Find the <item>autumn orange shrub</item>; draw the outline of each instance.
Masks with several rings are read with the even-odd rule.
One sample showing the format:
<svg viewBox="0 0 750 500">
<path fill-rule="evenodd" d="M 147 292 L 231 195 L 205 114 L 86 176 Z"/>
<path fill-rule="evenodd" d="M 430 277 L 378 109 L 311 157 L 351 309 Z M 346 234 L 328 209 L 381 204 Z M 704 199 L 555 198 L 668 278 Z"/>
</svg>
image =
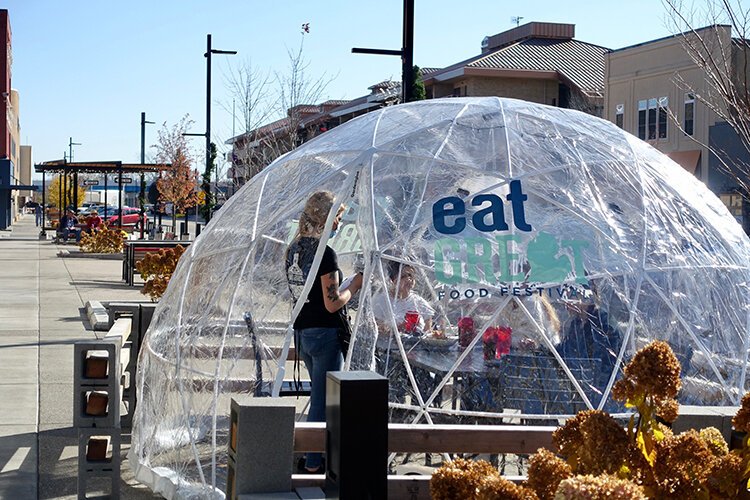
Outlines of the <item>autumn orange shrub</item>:
<svg viewBox="0 0 750 500">
<path fill-rule="evenodd" d="M 157 301 L 165 292 L 169 281 L 185 248 L 180 245 L 168 249 L 163 248 L 156 252 L 149 252 L 145 254 L 144 258 L 136 263 L 136 270 L 138 271 L 145 283 L 141 293 L 150 297 L 153 302 Z"/>
<path fill-rule="evenodd" d="M 82 252 L 91 253 L 115 253 L 122 252 L 128 234 L 118 229 L 111 229 L 104 223 L 99 229 L 91 232 L 82 234 L 79 246 Z"/>
</svg>

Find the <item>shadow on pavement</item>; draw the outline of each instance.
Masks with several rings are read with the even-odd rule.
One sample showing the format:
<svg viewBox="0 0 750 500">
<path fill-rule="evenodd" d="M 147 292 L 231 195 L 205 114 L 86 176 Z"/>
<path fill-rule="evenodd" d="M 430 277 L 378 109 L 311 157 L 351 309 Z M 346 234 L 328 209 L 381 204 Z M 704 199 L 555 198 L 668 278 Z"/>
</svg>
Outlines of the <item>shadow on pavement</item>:
<svg viewBox="0 0 750 500">
<path fill-rule="evenodd" d="M 76 428 L 62 428 L 52 430 L 21 434 L 0 437 L 0 498 L 7 499 L 58 499 L 77 498 L 78 459 L 77 455 L 78 433 Z M 146 487 L 134 481 L 126 459 L 130 436 L 123 433 L 123 444 L 121 452 L 122 464 L 119 484 L 121 499 L 147 499 L 162 498 L 155 495 Z M 86 497 L 108 495 L 110 492 L 110 482 L 106 477 L 90 479 Z M 39 472 L 38 483 L 35 483 L 37 466 Z"/>
</svg>

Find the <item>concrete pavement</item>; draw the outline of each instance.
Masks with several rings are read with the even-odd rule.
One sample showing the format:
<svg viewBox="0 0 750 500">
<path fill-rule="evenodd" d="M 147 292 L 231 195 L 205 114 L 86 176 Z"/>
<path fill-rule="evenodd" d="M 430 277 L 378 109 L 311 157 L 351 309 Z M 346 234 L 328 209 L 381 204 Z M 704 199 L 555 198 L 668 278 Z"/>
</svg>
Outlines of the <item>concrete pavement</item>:
<svg viewBox="0 0 750 500">
<path fill-rule="evenodd" d="M 127 287 L 121 279 L 121 260 L 62 258 L 57 255 L 64 247 L 39 239 L 33 216 L 27 214 L 8 231 L 0 232 L 0 499 L 76 499 L 77 455 L 77 431 L 73 427 L 73 341 L 88 340 L 103 336 L 89 329 L 83 311 L 86 301 L 145 301 L 139 287 Z M 122 498 L 154 498 L 148 489 L 134 482 L 124 460 L 121 487 Z M 89 494 L 108 492 L 107 481 L 95 482 Z"/>
</svg>

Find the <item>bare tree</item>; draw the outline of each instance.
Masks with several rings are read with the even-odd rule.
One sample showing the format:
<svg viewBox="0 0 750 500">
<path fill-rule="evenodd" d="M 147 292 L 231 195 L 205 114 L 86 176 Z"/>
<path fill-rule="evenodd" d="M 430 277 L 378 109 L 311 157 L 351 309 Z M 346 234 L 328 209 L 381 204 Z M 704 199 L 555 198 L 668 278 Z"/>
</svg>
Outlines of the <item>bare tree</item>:
<svg viewBox="0 0 750 500">
<path fill-rule="evenodd" d="M 277 115 L 286 116 L 286 120 L 281 125 L 281 130 L 274 134 L 275 138 L 268 143 L 272 151 L 273 156 L 278 157 L 300 145 L 305 139 L 304 120 L 305 116 L 310 114 L 306 106 L 314 106 L 318 104 L 329 85 L 334 79 L 324 73 L 316 79 L 310 77 L 309 70 L 311 63 L 304 58 L 305 37 L 304 32 L 297 50 L 287 49 L 287 60 L 288 66 L 284 72 L 275 72 L 278 95 L 276 106 Z"/>
<path fill-rule="evenodd" d="M 707 0 L 698 7 L 693 3 L 687 3 L 682 0 L 663 0 L 667 11 L 667 23 L 671 30 L 680 37 L 687 53 L 704 75 L 703 85 L 699 86 L 690 82 L 678 73 L 674 78 L 675 83 L 684 91 L 694 96 L 695 101 L 704 105 L 735 131 L 746 151 L 750 154 L 750 69 L 748 60 L 750 44 L 748 38 L 750 27 L 750 10 L 743 6 L 740 0 Z M 726 153 L 709 144 L 700 144 L 711 151 L 721 163 L 721 168 L 728 177 L 736 181 L 746 193 L 750 190 L 750 165 L 736 158 L 730 158 Z M 682 129 L 682 125 L 672 113 L 673 121 Z"/>
<path fill-rule="evenodd" d="M 234 117 L 238 111 L 241 119 L 240 134 L 247 134 L 259 128 L 271 119 L 276 109 L 276 103 L 271 97 L 271 88 L 273 81 L 270 71 L 263 71 L 253 66 L 251 60 L 246 60 L 234 69 L 230 69 L 226 76 L 226 84 L 232 99 L 232 103 L 223 103 L 222 107 Z M 232 164 L 240 163 L 246 168 L 250 169 L 259 163 L 254 148 L 246 147 L 233 148 L 233 153 L 237 157 L 232 159 Z M 233 189 L 241 187 L 236 176 L 232 176 Z M 244 177 L 248 177 L 256 172 L 248 172 Z M 217 170 L 217 183 L 220 177 Z"/>
<path fill-rule="evenodd" d="M 226 76 L 226 84 L 232 98 L 232 106 L 231 110 L 226 102 L 221 105 L 228 113 L 234 114 L 237 110 L 242 120 L 240 131 L 244 133 L 250 132 L 269 120 L 274 112 L 275 102 L 269 102 L 269 97 L 272 80 L 270 72 L 264 72 L 253 66 L 251 60 L 246 60 L 234 69 L 230 68 Z"/>
<path fill-rule="evenodd" d="M 233 151 L 235 164 L 240 163 L 248 169 L 247 178 L 252 177 L 274 160 L 302 143 L 315 131 L 305 129 L 305 118 L 317 113 L 319 102 L 333 78 L 324 74 L 317 78 L 311 78 L 309 70 L 310 64 L 304 57 L 304 34 L 297 50 L 287 49 L 288 65 L 284 71 L 275 71 L 272 77 L 247 65 L 236 71 L 230 81 L 230 87 L 242 113 L 245 137 L 238 141 L 237 146 Z"/>
</svg>

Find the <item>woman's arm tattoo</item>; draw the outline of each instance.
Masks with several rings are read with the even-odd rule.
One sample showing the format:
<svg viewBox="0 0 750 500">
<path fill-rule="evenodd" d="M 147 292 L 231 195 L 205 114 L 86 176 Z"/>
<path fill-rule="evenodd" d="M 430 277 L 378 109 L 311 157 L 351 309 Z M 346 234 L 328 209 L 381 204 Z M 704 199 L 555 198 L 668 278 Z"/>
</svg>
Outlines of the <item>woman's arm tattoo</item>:
<svg viewBox="0 0 750 500">
<path fill-rule="evenodd" d="M 331 282 L 328 286 L 326 290 L 327 294 L 327 298 L 332 302 L 336 302 L 339 301 L 339 296 L 337 288 L 335 282 Z M 336 279 L 337 274 L 334 270 L 334 272 L 329 273 L 328 278 L 332 281 Z"/>
</svg>

